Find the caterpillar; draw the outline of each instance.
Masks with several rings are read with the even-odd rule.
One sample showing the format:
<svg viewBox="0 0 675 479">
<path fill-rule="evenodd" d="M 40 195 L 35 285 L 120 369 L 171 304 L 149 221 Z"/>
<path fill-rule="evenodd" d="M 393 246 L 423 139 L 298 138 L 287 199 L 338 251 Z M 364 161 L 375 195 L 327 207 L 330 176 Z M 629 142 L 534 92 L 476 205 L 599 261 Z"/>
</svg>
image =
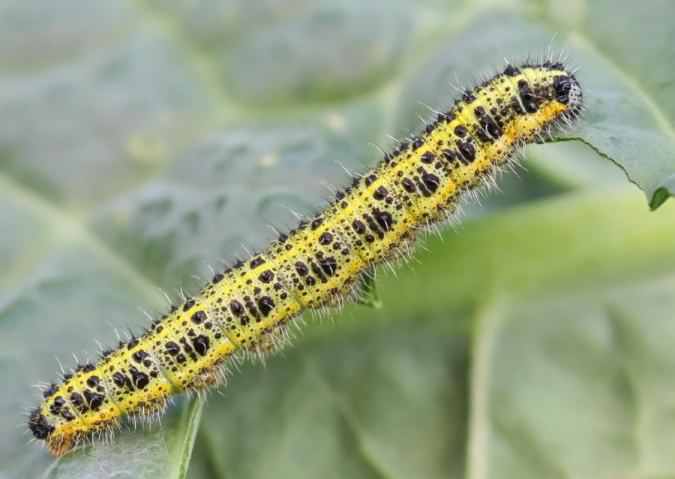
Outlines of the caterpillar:
<svg viewBox="0 0 675 479">
<path fill-rule="evenodd" d="M 355 178 L 352 184 L 339 192 L 322 212 L 302 222 L 287 234 L 282 234 L 264 250 L 214 275 L 197 296 L 186 299 L 148 327 L 141 335 L 119 343 L 118 347 L 102 352 L 97 362 L 83 364 L 43 390 L 41 404 L 29 413 L 28 427 L 36 439 L 44 441 L 52 454 L 59 457 L 96 435 L 101 436 L 119 426 L 124 415 L 146 416 L 161 413 L 172 396 L 183 391 L 201 391 L 223 381 L 228 360 L 236 359 L 236 352 L 273 351 L 286 333 L 286 327 L 304 311 L 335 305 L 357 297 L 362 278 L 378 263 L 407 256 L 418 232 L 454 213 L 463 194 L 492 179 L 495 172 L 512 160 L 514 153 L 527 143 L 547 141 L 559 128 L 571 126 L 583 110 L 582 88 L 572 72 L 561 63 L 546 62 L 509 65 L 501 72 L 462 94 L 448 111 L 439 113 L 418 135 L 399 143 L 375 168 Z"/>
</svg>

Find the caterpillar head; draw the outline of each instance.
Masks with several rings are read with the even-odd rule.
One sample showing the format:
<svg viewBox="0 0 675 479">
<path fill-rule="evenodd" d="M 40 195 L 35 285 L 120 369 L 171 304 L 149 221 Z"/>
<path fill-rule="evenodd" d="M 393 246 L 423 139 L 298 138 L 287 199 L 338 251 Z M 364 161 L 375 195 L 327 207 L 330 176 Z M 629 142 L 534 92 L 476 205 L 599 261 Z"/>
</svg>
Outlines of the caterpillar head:
<svg viewBox="0 0 675 479">
<path fill-rule="evenodd" d="M 583 96 L 581 87 L 574 75 L 565 71 L 564 73 L 554 77 L 553 82 L 553 89 L 555 93 L 555 99 L 561 103 L 567 105 L 569 109 L 567 115 L 568 117 L 573 118 L 577 116 L 581 113 L 583 106 Z"/>
<path fill-rule="evenodd" d="M 521 113 L 532 118 L 535 123 L 539 123 L 539 127 L 544 131 L 548 131 L 564 125 L 570 126 L 579 116 L 583 110 L 583 95 L 581 86 L 572 72 L 561 63 L 544 62 L 543 64 L 527 65 L 520 69 L 508 67 L 504 74 L 512 77 L 516 87 L 516 93 L 523 109 Z"/>
</svg>

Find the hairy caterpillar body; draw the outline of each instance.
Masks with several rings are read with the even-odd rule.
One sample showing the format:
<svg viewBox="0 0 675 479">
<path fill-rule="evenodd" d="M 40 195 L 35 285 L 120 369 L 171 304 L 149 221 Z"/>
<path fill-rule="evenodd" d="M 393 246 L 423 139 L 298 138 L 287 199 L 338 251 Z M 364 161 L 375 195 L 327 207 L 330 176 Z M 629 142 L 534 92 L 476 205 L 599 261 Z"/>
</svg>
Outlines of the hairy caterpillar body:
<svg viewBox="0 0 675 479">
<path fill-rule="evenodd" d="M 294 229 L 248 260 L 216 274 L 196 298 L 189 298 L 154 323 L 141 336 L 119 344 L 116 349 L 105 351 L 96 363 L 80 365 L 60 382 L 44 389 L 42 404 L 31 412 L 27 425 L 36 438 L 45 441 L 51 453 L 59 457 L 85 440 L 119 425 L 121 417 L 130 414 L 148 415 L 162 412 L 171 396 L 186 390 L 202 390 L 220 381 L 225 362 L 238 351 L 255 351 L 273 349 L 289 322 L 305 310 L 335 304 L 353 296 L 362 275 L 379 262 L 405 255 L 419 230 L 445 218 L 456 209 L 461 195 L 489 179 L 499 166 L 507 163 L 517 149 L 527 143 L 544 141 L 560 126 L 572 124 L 582 111 L 582 90 L 574 75 L 559 63 L 548 62 L 511 67 L 463 94 L 447 112 L 441 113 L 416 137 L 401 143 L 372 170 L 356 179 L 351 186 L 337 193 L 335 200 L 324 211 Z"/>
</svg>

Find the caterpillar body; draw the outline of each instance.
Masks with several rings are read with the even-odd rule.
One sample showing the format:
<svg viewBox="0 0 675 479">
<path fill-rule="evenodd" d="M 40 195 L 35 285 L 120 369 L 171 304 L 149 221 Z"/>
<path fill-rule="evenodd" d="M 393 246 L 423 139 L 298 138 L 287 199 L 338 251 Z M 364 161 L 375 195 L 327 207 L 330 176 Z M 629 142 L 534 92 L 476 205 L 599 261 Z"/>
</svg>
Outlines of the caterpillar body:
<svg viewBox="0 0 675 479">
<path fill-rule="evenodd" d="M 551 138 L 557 128 L 572 124 L 582 111 L 582 90 L 574 75 L 562 64 L 548 61 L 539 64 L 509 65 L 504 71 L 463 94 L 446 113 L 438 113 L 419 135 L 397 145 L 375 168 L 355 179 L 352 185 L 339 192 L 325 210 L 278 239 L 244 263 L 240 262 L 213 277 L 197 296 L 187 299 L 151 325 L 143 334 L 102 353 L 96 363 L 83 364 L 44 390 L 41 404 L 29 414 L 28 425 L 35 438 L 44 440 L 50 452 L 59 457 L 86 440 L 118 426 L 122 417 L 130 414 L 147 415 L 162 412 L 171 396 L 186 390 L 202 390 L 219 382 L 227 360 L 238 351 L 272 350 L 287 324 L 304 311 L 341 302 L 356 290 L 361 276 L 378 263 L 406 254 L 418 230 L 443 219 L 457 208 L 460 196 L 490 178 L 523 145 Z"/>
</svg>

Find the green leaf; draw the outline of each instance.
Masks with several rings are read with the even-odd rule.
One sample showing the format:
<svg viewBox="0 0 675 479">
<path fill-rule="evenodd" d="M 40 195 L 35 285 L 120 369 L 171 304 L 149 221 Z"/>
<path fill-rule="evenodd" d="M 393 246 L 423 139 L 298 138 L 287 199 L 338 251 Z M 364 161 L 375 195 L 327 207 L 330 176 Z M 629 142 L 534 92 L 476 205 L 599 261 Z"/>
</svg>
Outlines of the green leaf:
<svg viewBox="0 0 675 479">
<path fill-rule="evenodd" d="M 657 65 L 673 54 L 669 43 L 651 45 L 640 53 L 629 52 L 634 55 L 649 59 L 642 71 L 631 69 L 632 56 L 616 48 L 608 49 L 619 32 L 622 44 L 626 41 L 625 30 L 600 29 L 600 33 L 586 25 L 602 24 L 607 18 L 632 19 L 635 13 L 631 9 L 638 8 L 640 14 L 650 12 L 642 25 L 657 25 L 658 35 L 675 35 L 675 27 L 667 22 L 658 22 L 659 17 L 673 15 L 675 6 L 668 2 L 659 2 L 660 8 L 641 9 L 631 2 L 594 2 L 588 11 L 578 12 L 580 18 L 575 18 L 576 9 L 564 13 L 570 23 L 549 25 L 551 21 L 559 21 L 562 13 L 550 20 L 544 15 L 528 19 L 504 11 L 499 14 L 481 15 L 469 23 L 463 32 L 441 46 L 419 70 L 405 91 L 402 124 L 396 131 L 404 132 L 415 125 L 416 114 L 424 113 L 419 106 L 420 101 L 436 109 L 445 109 L 450 101 L 445 85 L 469 85 L 476 82 L 477 75 L 491 74 L 505 59 L 515 63 L 528 58 L 569 57 L 570 66 L 578 69 L 577 76 L 584 90 L 585 113 L 578 127 L 563 137 L 579 140 L 621 168 L 628 178 L 645 192 L 650 205 L 654 209 L 664 202 L 664 192 L 670 193 L 671 177 L 675 168 L 675 131 L 670 104 L 675 103 L 675 92 L 672 88 L 672 68 L 666 72 L 659 71 L 661 83 L 654 84 L 647 72 L 652 64 Z M 555 174 L 555 167 L 547 166 L 548 174 Z"/>
<path fill-rule="evenodd" d="M 616 187 L 629 178 L 657 209 L 673 193 L 675 174 L 673 8 L 672 2 L 487 0 L 482 2 L 431 0 L 134 1 L 11 0 L 0 5 L 0 372 L 4 384 L 0 402 L 0 477 L 470 477 L 669 477 L 675 475 L 670 374 L 673 368 L 672 329 L 675 218 L 670 204 L 650 215 L 635 195 Z M 97 354 L 96 339 L 107 345 L 145 325 L 142 310 L 155 317 L 167 309 L 164 293 L 175 299 L 180 288 L 194 292 L 219 264 L 265 245 L 280 230 L 322 207 L 335 189 L 379 159 L 378 148 L 421 127 L 417 117 L 448 106 L 457 93 L 450 84 L 464 87 L 503 66 L 503 56 L 515 61 L 546 54 L 549 43 L 554 53 L 565 50 L 584 87 L 587 110 L 583 121 L 554 144 L 526 148 L 528 172 L 499 181 L 504 191 L 469 209 L 475 219 L 426 243 L 412 264 L 395 275 L 379 269 L 376 294 L 383 308 L 348 307 L 335 322 L 308 325 L 294 347 L 262 366 L 246 364 L 220 397 L 212 394 L 208 403 L 180 398 L 160 424 L 137 430 L 129 425 L 110 443 L 87 447 L 56 462 L 28 440 L 24 413 L 40 400 L 32 384 L 57 378 L 60 358 L 65 368 Z"/>
<path fill-rule="evenodd" d="M 160 428 L 144 431 L 124 431 L 117 440 L 108 443 L 100 444 L 79 455 L 69 455 L 53 464 L 45 477 L 53 479 L 79 477 L 87 478 L 114 477 L 147 478 L 164 477 L 174 479 L 187 479 L 195 439 L 201 421 L 204 399 L 196 397 L 183 404 L 180 416 L 174 415 Z"/>
<path fill-rule="evenodd" d="M 281 477 L 480 477 L 615 477 L 636 472 L 637 477 L 667 477 L 675 471 L 670 441 L 658 444 L 672 429 L 669 377 L 672 367 L 672 320 L 675 256 L 670 244 L 660 239 L 675 234 L 675 210 L 668 207 L 654 216 L 646 215 L 637 195 L 625 192 L 565 198 L 465 225 L 462 232 L 431 243 L 417 266 L 378 284 L 384 307 L 380 310 L 347 308 L 339 331 L 332 325 L 309 328 L 307 337 L 264 369 L 252 367 L 235 377 L 224 397 L 210 402 L 205 414 L 216 419 L 204 424 L 198 447 L 213 477 L 268 477 L 273 470 Z M 471 330 L 473 342 L 468 351 L 461 342 Z M 467 395 L 465 404 L 456 395 Z M 453 356 L 438 357 L 442 351 Z"/>
<path fill-rule="evenodd" d="M 391 330 L 384 322 L 363 324 L 363 329 L 329 336 L 276 358 L 267 368 L 246 368 L 245 373 L 234 378 L 231 387 L 236 394 L 229 393 L 210 402 L 205 412 L 214 422 L 203 425 L 199 445 L 215 477 L 312 477 L 319 473 L 331 478 L 348 477 L 389 477 L 394 476 L 441 477 L 449 473 L 462 474 L 466 420 L 466 341 L 449 334 L 444 323 L 424 324 L 409 322 Z"/>
<path fill-rule="evenodd" d="M 492 312 L 481 318 L 474 345 L 474 373 L 469 439 L 469 477 L 672 477 L 675 465 L 672 454 L 674 443 L 670 376 L 673 368 L 672 345 L 675 333 L 669 312 L 675 305 L 672 293 L 675 284 L 673 273 L 648 281 L 601 290 L 577 292 L 563 297 L 535 300 L 525 303 L 506 299 L 495 306 L 497 313 Z"/>
</svg>

